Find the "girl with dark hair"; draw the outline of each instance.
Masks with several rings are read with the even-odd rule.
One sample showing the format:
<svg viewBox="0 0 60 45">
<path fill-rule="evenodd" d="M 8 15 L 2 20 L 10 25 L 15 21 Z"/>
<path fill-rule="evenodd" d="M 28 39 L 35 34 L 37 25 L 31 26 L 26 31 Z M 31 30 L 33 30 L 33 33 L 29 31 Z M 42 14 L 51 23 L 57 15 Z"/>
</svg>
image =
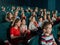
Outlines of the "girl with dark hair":
<svg viewBox="0 0 60 45">
<path fill-rule="evenodd" d="M 21 20 L 20 19 L 16 19 L 13 25 L 10 29 L 10 36 L 12 45 L 18 45 L 20 34 L 21 36 L 20 32 L 20 28 L 19 28 L 21 24 Z"/>
</svg>

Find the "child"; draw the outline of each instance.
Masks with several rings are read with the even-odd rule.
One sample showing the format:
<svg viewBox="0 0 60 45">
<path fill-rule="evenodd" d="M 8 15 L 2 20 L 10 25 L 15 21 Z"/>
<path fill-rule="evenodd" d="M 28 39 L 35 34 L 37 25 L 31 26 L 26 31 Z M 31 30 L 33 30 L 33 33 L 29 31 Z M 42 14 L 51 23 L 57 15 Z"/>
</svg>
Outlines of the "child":
<svg viewBox="0 0 60 45">
<path fill-rule="evenodd" d="M 37 29 L 38 25 L 38 23 L 36 21 L 34 16 L 32 17 L 31 18 L 29 26 L 29 30 L 32 30 Z"/>
<path fill-rule="evenodd" d="M 36 14 L 38 11 L 38 7 L 34 7 L 36 8 L 34 10 Z"/>
<path fill-rule="evenodd" d="M 39 19 L 38 25 L 39 23 L 39 27 L 42 27 L 43 22 L 43 18 L 41 16 Z"/>
<path fill-rule="evenodd" d="M 21 19 L 26 19 L 26 17 L 24 13 L 21 14 Z"/>
<path fill-rule="evenodd" d="M 6 21 L 10 22 L 14 21 L 12 19 L 13 15 L 12 14 L 8 12 L 5 18 Z"/>
<path fill-rule="evenodd" d="M 25 19 L 22 19 L 22 23 L 20 27 L 21 35 L 22 36 L 26 38 L 24 40 L 25 44 L 24 45 L 26 44 L 27 45 L 27 41 L 30 37 L 30 30 L 27 29 L 27 27 Z M 27 39 L 27 37 L 28 37 L 28 38 Z"/>
<path fill-rule="evenodd" d="M 41 38 L 41 44 L 44 45 L 57 45 L 51 32 L 52 30 L 52 24 L 49 22 L 45 22 L 42 27 L 43 31 Z"/>
<path fill-rule="evenodd" d="M 13 25 L 10 29 L 10 33 L 9 31 L 10 35 L 10 39 L 11 37 L 10 41 L 12 45 L 18 45 L 18 44 L 20 40 L 19 37 L 20 39 L 21 33 L 19 28 L 21 24 L 21 20 L 20 19 L 16 19 Z"/>
<path fill-rule="evenodd" d="M 40 15 L 43 16 L 43 9 L 40 10 Z"/>
<path fill-rule="evenodd" d="M 35 12 L 32 12 L 32 16 L 37 16 Z"/>
<path fill-rule="evenodd" d="M 20 20 L 20 17 L 18 15 L 19 11 L 17 10 L 15 10 L 14 15 L 15 18 L 19 18 Z"/>
<path fill-rule="evenodd" d="M 14 14 L 15 6 L 14 7 L 13 5 L 11 10 L 12 14 Z"/>
<path fill-rule="evenodd" d="M 29 12 L 31 8 L 29 6 L 28 8 Z"/>
<path fill-rule="evenodd" d="M 22 23 L 20 29 L 22 34 L 23 33 L 27 30 L 27 27 L 25 19 L 22 19 Z"/>
<path fill-rule="evenodd" d="M 47 15 L 44 15 L 44 19 L 43 22 L 48 22 Z"/>
<path fill-rule="evenodd" d="M 43 14 L 46 15 L 46 9 L 43 9 Z"/>
<path fill-rule="evenodd" d="M 1 7 L 3 12 L 6 12 L 6 10 L 4 6 Z"/>
<path fill-rule="evenodd" d="M 52 16 L 52 20 L 53 22 L 56 21 L 57 15 L 56 17 L 56 13 L 53 13 Z"/>
</svg>

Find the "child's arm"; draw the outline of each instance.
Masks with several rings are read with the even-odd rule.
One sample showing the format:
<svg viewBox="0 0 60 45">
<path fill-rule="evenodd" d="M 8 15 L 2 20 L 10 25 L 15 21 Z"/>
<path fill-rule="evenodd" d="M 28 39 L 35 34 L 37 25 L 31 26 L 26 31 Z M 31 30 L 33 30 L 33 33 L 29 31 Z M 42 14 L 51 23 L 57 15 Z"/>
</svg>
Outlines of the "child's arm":
<svg viewBox="0 0 60 45">
<path fill-rule="evenodd" d="M 57 45 L 57 44 L 54 40 L 53 45 Z"/>
</svg>

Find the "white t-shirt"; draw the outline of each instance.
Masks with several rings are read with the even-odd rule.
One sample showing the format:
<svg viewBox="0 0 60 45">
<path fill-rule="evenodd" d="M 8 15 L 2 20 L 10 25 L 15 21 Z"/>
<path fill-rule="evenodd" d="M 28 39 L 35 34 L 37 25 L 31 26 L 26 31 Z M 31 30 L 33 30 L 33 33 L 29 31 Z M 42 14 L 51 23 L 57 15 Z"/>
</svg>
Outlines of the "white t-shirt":
<svg viewBox="0 0 60 45">
<path fill-rule="evenodd" d="M 30 22 L 29 26 L 29 30 L 33 30 L 38 28 L 33 24 L 35 23 L 31 22 Z"/>
</svg>

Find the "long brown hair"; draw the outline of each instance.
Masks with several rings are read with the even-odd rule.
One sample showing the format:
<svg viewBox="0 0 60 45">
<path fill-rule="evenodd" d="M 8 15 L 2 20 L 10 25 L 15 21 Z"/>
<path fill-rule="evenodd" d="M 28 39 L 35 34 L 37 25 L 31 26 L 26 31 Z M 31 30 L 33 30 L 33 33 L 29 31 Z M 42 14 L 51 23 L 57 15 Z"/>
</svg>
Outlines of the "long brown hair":
<svg viewBox="0 0 60 45">
<path fill-rule="evenodd" d="M 17 23 L 21 20 L 17 18 L 14 22 L 13 27 L 14 27 L 16 23 Z"/>
</svg>

